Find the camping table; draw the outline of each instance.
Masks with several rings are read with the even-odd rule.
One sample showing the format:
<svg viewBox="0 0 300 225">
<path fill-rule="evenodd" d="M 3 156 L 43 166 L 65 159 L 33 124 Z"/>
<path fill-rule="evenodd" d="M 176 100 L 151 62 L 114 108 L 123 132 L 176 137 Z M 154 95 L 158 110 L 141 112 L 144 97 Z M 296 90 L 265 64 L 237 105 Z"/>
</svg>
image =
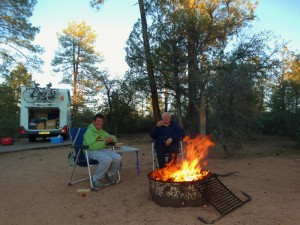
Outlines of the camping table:
<svg viewBox="0 0 300 225">
<path fill-rule="evenodd" d="M 116 148 L 115 147 L 115 152 L 120 154 L 123 155 L 121 154 L 126 153 L 135 152 L 136 154 L 136 165 L 137 175 L 141 174 L 140 173 L 139 166 L 139 159 L 138 155 L 139 149 L 134 147 L 126 146 L 121 146 Z"/>
</svg>

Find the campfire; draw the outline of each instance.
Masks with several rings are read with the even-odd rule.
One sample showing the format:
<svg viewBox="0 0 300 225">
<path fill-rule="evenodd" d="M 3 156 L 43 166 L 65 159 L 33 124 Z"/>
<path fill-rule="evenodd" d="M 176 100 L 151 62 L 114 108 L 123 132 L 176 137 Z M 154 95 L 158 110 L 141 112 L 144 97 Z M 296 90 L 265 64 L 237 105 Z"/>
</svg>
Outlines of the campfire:
<svg viewBox="0 0 300 225">
<path fill-rule="evenodd" d="M 175 164 L 172 162 L 168 163 L 165 168 L 156 170 L 152 172 L 152 177 L 154 180 L 175 182 L 200 180 L 207 176 L 207 174 L 210 172 L 202 169 L 202 166 L 206 166 L 207 162 L 205 158 L 208 154 L 208 149 L 214 145 L 209 136 L 202 137 L 198 135 L 194 138 L 189 137 L 191 136 L 186 136 L 183 141 L 184 145 L 184 156 L 185 154 L 184 160 Z"/>
<path fill-rule="evenodd" d="M 175 163 L 171 161 L 165 168 L 154 170 L 148 174 L 150 195 L 153 201 L 162 206 L 173 206 L 177 207 L 182 206 L 195 206 L 205 204 L 205 202 L 200 193 L 196 187 L 199 183 L 204 182 L 212 176 L 211 172 L 201 167 L 206 166 L 207 162 L 205 157 L 208 155 L 208 149 L 214 145 L 209 136 L 202 137 L 199 135 L 193 138 L 189 136 L 185 137 L 183 141 L 184 151 L 184 159 Z"/>
</svg>

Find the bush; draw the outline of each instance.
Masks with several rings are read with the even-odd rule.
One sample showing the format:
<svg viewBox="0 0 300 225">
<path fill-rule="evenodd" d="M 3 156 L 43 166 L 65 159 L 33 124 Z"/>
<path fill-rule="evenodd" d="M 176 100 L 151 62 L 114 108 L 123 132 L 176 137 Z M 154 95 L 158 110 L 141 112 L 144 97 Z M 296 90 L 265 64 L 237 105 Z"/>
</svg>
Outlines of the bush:
<svg viewBox="0 0 300 225">
<path fill-rule="evenodd" d="M 0 85 L 0 113 L 1 111 L 0 118 L 0 137 L 6 136 L 10 136 L 15 138 L 18 137 L 19 117 L 19 108 L 16 103 L 17 103 L 16 99 L 15 99 L 13 90 L 12 88 L 5 85 Z"/>
</svg>

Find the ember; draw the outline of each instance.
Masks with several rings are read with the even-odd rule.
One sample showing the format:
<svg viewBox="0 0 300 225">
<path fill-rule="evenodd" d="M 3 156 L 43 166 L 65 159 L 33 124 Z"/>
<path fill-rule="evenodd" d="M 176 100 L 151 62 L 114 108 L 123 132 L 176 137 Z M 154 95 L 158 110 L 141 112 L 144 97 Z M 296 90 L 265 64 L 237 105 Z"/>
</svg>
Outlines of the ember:
<svg viewBox="0 0 300 225">
<path fill-rule="evenodd" d="M 209 171 L 201 169 L 201 165 L 207 164 L 204 160 L 208 153 L 208 148 L 214 145 L 209 136 L 202 137 L 198 135 L 194 138 L 189 137 L 191 136 L 186 136 L 183 141 L 184 145 L 184 152 L 185 156 L 183 161 L 177 162 L 176 166 L 173 162 L 168 163 L 165 168 L 152 171 L 151 176 L 152 179 L 159 181 L 179 182 L 186 181 L 195 181 L 200 180 L 204 178 L 208 175 Z"/>
</svg>

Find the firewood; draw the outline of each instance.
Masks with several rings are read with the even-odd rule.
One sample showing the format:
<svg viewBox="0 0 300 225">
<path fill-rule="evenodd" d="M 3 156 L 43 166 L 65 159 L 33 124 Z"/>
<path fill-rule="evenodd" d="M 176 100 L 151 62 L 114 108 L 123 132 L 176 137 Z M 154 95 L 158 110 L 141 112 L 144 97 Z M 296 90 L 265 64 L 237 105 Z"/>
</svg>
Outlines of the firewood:
<svg viewBox="0 0 300 225">
<path fill-rule="evenodd" d="M 81 196 L 84 197 L 88 194 L 90 193 L 90 189 L 78 189 L 76 192 L 76 194 Z"/>
</svg>

